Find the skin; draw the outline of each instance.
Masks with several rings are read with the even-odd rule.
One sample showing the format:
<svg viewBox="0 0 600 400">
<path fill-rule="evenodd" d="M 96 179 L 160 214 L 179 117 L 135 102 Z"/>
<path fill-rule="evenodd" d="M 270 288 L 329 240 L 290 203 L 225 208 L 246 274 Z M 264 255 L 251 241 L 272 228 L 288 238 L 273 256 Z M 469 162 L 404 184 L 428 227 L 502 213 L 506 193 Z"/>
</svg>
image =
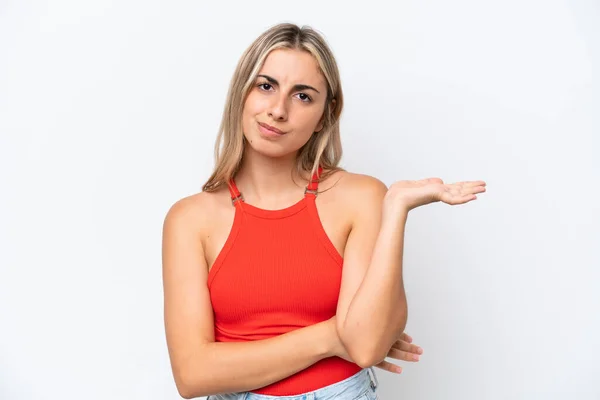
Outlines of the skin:
<svg viewBox="0 0 600 400">
<path fill-rule="evenodd" d="M 388 188 L 377 178 L 338 170 L 319 184 L 320 192 L 315 202 L 325 232 L 344 260 L 337 314 L 328 321 L 268 340 L 275 355 L 284 354 L 295 363 L 306 365 L 317 361 L 317 357 L 300 353 L 299 344 L 323 346 L 316 350 L 320 358 L 337 356 L 364 366 L 375 366 L 398 374 L 402 370 L 399 366 L 385 361 L 385 357 L 406 361 L 417 361 L 422 351 L 404 331 L 407 316 L 402 274 L 402 251 L 406 219 L 410 210 L 420 206 L 440 201 L 454 206 L 475 200 L 475 194 L 485 192 L 485 181 L 472 181 L 446 184 L 439 178 L 396 182 Z M 231 229 L 235 212 L 227 187 L 214 192 L 203 192 L 184 198 L 173 205 L 165 219 L 163 234 L 163 276 L 165 291 L 165 316 L 170 357 L 180 395 L 189 398 L 203 396 L 223 390 L 247 390 L 276 381 L 292 373 L 273 357 L 261 359 L 266 348 L 249 343 L 214 345 L 213 318 L 209 294 L 204 282 Z M 273 79 L 259 77 L 244 104 L 242 125 L 247 142 L 241 168 L 235 180 L 247 203 L 263 209 L 282 209 L 302 199 L 307 178 L 293 175 L 296 152 L 322 127 L 327 86 L 316 61 L 310 54 L 299 50 L 279 49 L 270 53 L 259 73 Z M 265 136 L 258 127 L 259 121 L 277 128 L 286 133 L 277 137 Z M 231 373 L 239 377 L 234 384 L 227 378 Z M 307 85 L 317 90 L 294 88 L 299 84 Z M 212 379 L 201 382 L 209 371 Z M 245 363 L 251 363 L 253 371 L 249 371 Z M 236 351 L 245 348 L 244 355 Z M 298 346 L 290 348 L 292 342 Z"/>
</svg>

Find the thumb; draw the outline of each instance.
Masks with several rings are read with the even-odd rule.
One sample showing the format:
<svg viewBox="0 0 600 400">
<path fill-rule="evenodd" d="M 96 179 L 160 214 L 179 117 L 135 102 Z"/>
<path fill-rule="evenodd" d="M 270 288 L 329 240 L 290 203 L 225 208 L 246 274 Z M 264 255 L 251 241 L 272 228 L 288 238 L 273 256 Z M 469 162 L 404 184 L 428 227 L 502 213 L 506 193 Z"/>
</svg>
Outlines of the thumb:
<svg viewBox="0 0 600 400">
<path fill-rule="evenodd" d="M 438 183 L 442 184 L 444 183 L 442 179 L 437 177 L 435 177 L 427 179 L 428 183 Z"/>
</svg>

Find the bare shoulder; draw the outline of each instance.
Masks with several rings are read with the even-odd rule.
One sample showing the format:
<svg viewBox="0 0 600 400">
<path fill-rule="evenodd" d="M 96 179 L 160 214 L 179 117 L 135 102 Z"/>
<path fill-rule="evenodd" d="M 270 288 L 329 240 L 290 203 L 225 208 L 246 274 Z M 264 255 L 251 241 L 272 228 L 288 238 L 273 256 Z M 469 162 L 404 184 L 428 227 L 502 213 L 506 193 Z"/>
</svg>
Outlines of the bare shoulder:
<svg viewBox="0 0 600 400">
<path fill-rule="evenodd" d="M 196 232 L 201 235 L 203 229 L 212 225 L 214 218 L 230 208 L 229 196 L 227 190 L 221 190 L 214 192 L 200 192 L 180 199 L 171 205 L 165 217 L 164 224 L 165 229 L 172 227 Z"/>
<path fill-rule="evenodd" d="M 341 199 L 345 199 L 343 202 L 352 208 L 357 207 L 364 207 L 365 205 L 381 203 L 386 193 L 388 188 L 382 181 L 375 177 L 369 175 L 349 172 L 347 171 L 337 171 L 333 173 L 321 184 L 319 189 L 326 192 L 331 190 L 333 197 L 335 191 L 335 197 Z"/>
</svg>

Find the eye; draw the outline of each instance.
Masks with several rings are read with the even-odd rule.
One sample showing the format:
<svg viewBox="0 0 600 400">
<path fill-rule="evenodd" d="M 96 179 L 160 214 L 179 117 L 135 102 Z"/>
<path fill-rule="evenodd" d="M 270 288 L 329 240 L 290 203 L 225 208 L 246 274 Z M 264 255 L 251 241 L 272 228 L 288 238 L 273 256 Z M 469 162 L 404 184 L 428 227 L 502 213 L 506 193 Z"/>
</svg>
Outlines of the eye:
<svg viewBox="0 0 600 400">
<path fill-rule="evenodd" d="M 312 101 L 311 97 L 304 93 L 299 93 L 298 96 L 305 96 L 299 98 L 304 102 L 308 103 Z"/>
<path fill-rule="evenodd" d="M 270 84 L 265 82 L 266 83 L 259 83 L 257 86 L 263 90 L 264 90 L 268 91 L 269 89 L 268 88 L 266 89 L 265 90 L 264 86 L 272 87 L 271 86 Z"/>
</svg>

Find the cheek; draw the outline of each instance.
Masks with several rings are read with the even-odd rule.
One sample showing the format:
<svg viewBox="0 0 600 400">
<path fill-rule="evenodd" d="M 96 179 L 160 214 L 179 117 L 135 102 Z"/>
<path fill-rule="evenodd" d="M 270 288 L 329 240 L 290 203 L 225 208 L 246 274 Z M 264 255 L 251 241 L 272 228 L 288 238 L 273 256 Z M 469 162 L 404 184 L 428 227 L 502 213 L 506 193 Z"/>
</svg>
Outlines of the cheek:
<svg viewBox="0 0 600 400">
<path fill-rule="evenodd" d="M 252 91 L 248 96 L 244 104 L 244 114 L 247 115 L 252 116 L 260 113 L 264 110 L 266 106 L 265 102 L 262 98 Z"/>
<path fill-rule="evenodd" d="M 312 132 L 317 126 L 319 122 L 322 115 L 321 109 L 316 108 L 306 109 L 299 113 L 298 117 L 301 122 L 303 130 L 307 130 Z"/>
<path fill-rule="evenodd" d="M 257 102 L 252 97 L 252 95 L 249 95 L 245 102 L 243 106 L 242 117 L 242 123 L 244 132 L 246 131 L 257 113 L 258 113 L 257 108 L 258 110 Z"/>
</svg>

